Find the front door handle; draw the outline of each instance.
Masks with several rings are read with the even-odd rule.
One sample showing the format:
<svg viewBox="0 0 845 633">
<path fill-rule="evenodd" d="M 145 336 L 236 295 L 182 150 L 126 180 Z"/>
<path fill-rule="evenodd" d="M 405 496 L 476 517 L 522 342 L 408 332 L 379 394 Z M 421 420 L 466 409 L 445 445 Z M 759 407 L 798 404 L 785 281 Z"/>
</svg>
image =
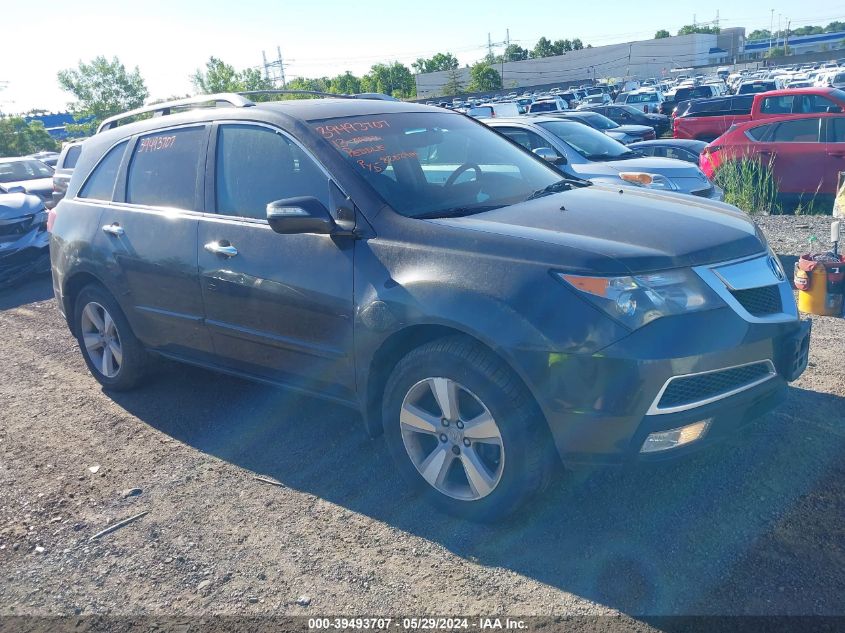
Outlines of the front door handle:
<svg viewBox="0 0 845 633">
<path fill-rule="evenodd" d="M 102 226 L 102 231 L 108 234 L 119 237 L 125 235 L 125 231 L 116 221 L 114 223 Z"/>
<path fill-rule="evenodd" d="M 238 254 L 238 250 L 227 241 L 221 241 L 217 242 L 210 242 L 204 245 L 205 250 L 215 254 L 227 257 L 233 257 Z"/>
</svg>

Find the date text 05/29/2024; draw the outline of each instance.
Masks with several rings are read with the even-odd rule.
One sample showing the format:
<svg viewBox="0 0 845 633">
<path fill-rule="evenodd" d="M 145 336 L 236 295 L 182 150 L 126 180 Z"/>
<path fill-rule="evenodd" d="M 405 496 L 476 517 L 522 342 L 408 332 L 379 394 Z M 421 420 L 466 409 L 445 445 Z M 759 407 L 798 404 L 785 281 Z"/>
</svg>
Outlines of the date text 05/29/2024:
<svg viewBox="0 0 845 633">
<path fill-rule="evenodd" d="M 311 630 L 388 630 L 397 629 L 409 631 L 462 631 L 485 630 L 524 630 L 529 627 L 523 620 L 506 617 L 454 618 L 422 617 L 391 618 L 385 617 L 352 617 L 348 618 L 328 617 L 319 618 L 309 618 L 307 627 Z"/>
</svg>

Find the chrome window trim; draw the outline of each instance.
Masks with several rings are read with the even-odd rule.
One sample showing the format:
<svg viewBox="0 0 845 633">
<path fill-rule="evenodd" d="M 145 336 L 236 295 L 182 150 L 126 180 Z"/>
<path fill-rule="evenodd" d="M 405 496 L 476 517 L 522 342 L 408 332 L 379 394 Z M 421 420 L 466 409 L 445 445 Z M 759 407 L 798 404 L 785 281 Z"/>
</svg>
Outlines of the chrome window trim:
<svg viewBox="0 0 845 633">
<path fill-rule="evenodd" d="M 743 284 L 744 287 L 734 289 L 748 289 L 769 286 L 777 286 L 780 293 L 782 311 L 768 315 L 756 316 L 749 313 L 733 295 L 728 287 L 729 282 L 719 273 L 720 269 L 755 260 L 760 260 L 760 273 L 772 273 L 766 261 L 769 256 L 768 251 L 755 255 L 718 263 L 693 267 L 692 270 L 728 305 L 744 320 L 751 323 L 780 323 L 797 321 L 799 317 L 796 303 L 788 277 L 785 272 L 785 279 L 779 280 L 772 274 L 761 274 L 756 285 Z"/>
<path fill-rule="evenodd" d="M 773 362 L 769 359 L 765 359 L 716 369 L 673 376 L 668 379 L 659 391 L 645 415 L 659 415 L 675 413 L 685 411 L 721 400 L 755 387 L 771 379 L 777 375 Z M 767 363 L 769 374 L 748 384 L 736 388 L 704 399 L 672 407 L 660 408 L 658 403 L 671 383 L 677 379 L 709 374 L 758 364 Z"/>
</svg>

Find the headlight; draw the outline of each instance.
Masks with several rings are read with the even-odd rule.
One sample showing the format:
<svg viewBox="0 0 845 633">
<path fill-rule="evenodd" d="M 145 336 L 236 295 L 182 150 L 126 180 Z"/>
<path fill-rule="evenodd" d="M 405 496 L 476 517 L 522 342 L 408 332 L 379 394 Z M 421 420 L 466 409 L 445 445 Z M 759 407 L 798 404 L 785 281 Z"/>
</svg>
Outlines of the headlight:
<svg viewBox="0 0 845 633">
<path fill-rule="evenodd" d="M 716 308 L 725 304 L 691 269 L 676 269 L 663 272 L 632 276 L 610 277 L 588 276 L 558 272 L 554 274 L 583 294 L 593 303 L 612 317 L 631 329 L 635 329 L 661 317 Z"/>
<path fill-rule="evenodd" d="M 662 175 L 643 172 L 621 172 L 619 175 L 622 180 L 629 183 L 646 187 L 651 189 L 671 191 L 677 191 L 678 187 L 669 179 Z"/>
</svg>

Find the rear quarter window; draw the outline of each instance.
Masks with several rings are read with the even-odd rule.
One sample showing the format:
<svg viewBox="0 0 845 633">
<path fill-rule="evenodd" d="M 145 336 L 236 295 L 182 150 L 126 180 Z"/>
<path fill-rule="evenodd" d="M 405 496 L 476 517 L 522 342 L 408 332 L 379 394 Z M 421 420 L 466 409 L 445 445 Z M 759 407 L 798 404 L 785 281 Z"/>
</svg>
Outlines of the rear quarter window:
<svg viewBox="0 0 845 633">
<path fill-rule="evenodd" d="M 768 124 L 754 127 L 746 131 L 746 136 L 750 138 L 751 140 L 759 142 L 765 142 L 769 140 L 773 129 L 773 124 Z"/>
<path fill-rule="evenodd" d="M 129 141 L 123 141 L 108 151 L 89 176 L 77 197 L 81 198 L 108 201 L 112 200 L 116 181 L 123 155 Z"/>
<path fill-rule="evenodd" d="M 72 169 L 75 168 L 76 164 L 81 153 L 82 145 L 76 145 L 69 148 L 64 159 L 62 166 L 62 168 Z"/>
</svg>

